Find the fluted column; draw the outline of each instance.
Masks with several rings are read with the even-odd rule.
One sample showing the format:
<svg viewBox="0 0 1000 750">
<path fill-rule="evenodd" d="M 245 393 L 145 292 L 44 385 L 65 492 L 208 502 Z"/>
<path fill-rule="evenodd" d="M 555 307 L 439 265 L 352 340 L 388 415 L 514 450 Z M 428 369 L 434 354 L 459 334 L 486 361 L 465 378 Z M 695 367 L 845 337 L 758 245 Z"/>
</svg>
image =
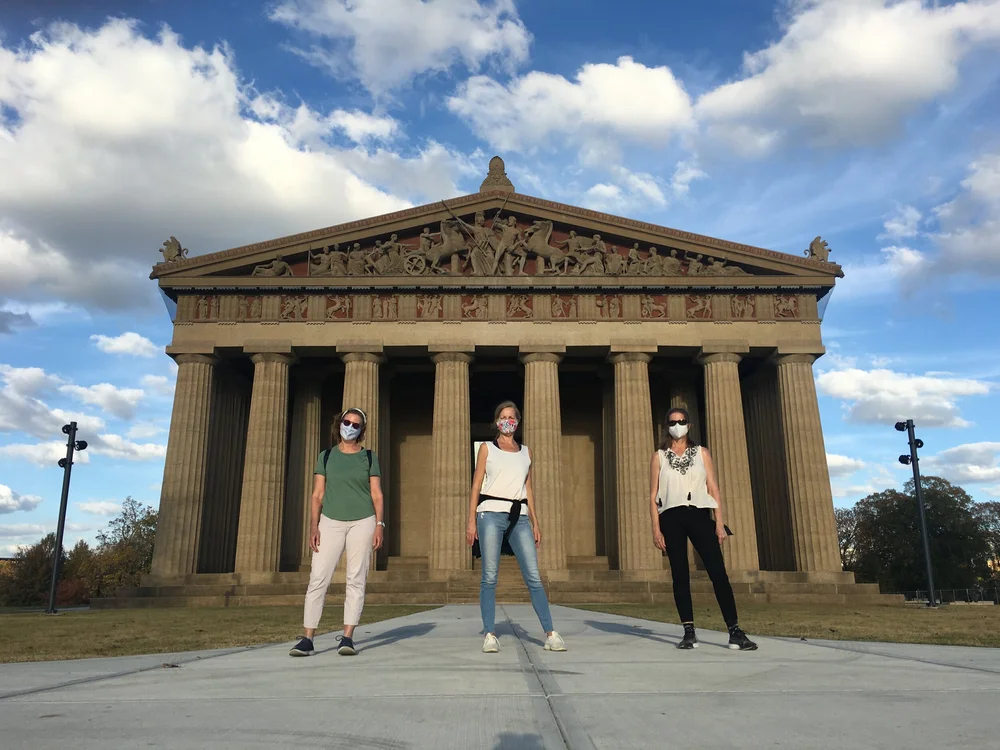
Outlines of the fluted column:
<svg viewBox="0 0 1000 750">
<path fill-rule="evenodd" d="M 432 433 L 432 477 L 429 569 L 437 575 L 470 568 L 470 551 L 465 542 L 464 533 L 468 517 L 468 507 L 471 482 L 471 451 L 469 369 L 472 357 L 465 352 L 443 352 L 434 355 L 435 375 Z"/>
<path fill-rule="evenodd" d="M 619 564 L 621 570 L 645 570 L 662 569 L 662 556 L 652 543 L 649 497 L 649 463 L 654 447 L 652 428 L 652 415 L 648 375 L 649 354 L 631 352 L 611 355 L 615 378 L 615 399 L 616 481 L 618 518 Z"/>
<path fill-rule="evenodd" d="M 561 416 L 558 366 L 562 356 L 554 353 L 529 353 L 521 357 L 525 367 L 525 380 L 523 440 L 532 453 L 532 486 L 535 499 L 535 512 L 543 535 L 539 553 L 539 565 L 544 570 L 561 570 L 566 568 L 566 554 L 563 499 L 562 495 Z"/>
<path fill-rule="evenodd" d="M 197 569 L 205 494 L 214 373 L 216 357 L 193 354 L 176 356 L 178 368 L 162 485 L 151 575 L 155 577 L 179 576 L 196 573 Z"/>
<path fill-rule="evenodd" d="M 235 572 L 277 572 L 279 568 L 283 501 L 285 492 L 289 369 L 293 359 L 292 355 L 276 353 L 253 354 L 254 371 L 237 540 Z"/>
<path fill-rule="evenodd" d="M 828 467 L 812 368 L 814 356 L 805 353 L 776 356 L 788 493 L 796 567 L 799 571 L 838 571 L 842 570 Z"/>
<path fill-rule="evenodd" d="M 759 563 L 745 426 L 738 366 L 742 356 L 735 353 L 713 353 L 699 356 L 705 371 L 706 438 L 714 463 L 721 495 L 724 520 L 734 533 L 724 545 L 727 568 L 731 570 L 759 570 Z"/>
<path fill-rule="evenodd" d="M 670 402 L 670 409 L 682 408 L 688 411 L 690 417 L 689 432 L 690 439 L 696 442 L 701 443 L 701 432 L 698 390 L 694 377 L 681 377 L 671 378 L 669 386 Z"/>
<path fill-rule="evenodd" d="M 367 352 L 356 352 L 343 355 L 342 360 L 345 364 L 345 370 L 342 408 L 361 408 L 367 417 L 367 427 L 364 442 L 365 446 L 374 451 L 378 451 L 379 441 L 379 366 L 383 359 L 380 355 Z"/>
<path fill-rule="evenodd" d="M 292 399 L 292 418 L 289 445 L 289 473 L 287 482 L 283 522 L 282 565 L 290 570 L 297 570 L 309 563 L 310 555 L 308 538 L 311 508 L 310 498 L 317 457 L 321 449 L 322 373 L 306 370 L 296 378 L 295 392 Z"/>
</svg>

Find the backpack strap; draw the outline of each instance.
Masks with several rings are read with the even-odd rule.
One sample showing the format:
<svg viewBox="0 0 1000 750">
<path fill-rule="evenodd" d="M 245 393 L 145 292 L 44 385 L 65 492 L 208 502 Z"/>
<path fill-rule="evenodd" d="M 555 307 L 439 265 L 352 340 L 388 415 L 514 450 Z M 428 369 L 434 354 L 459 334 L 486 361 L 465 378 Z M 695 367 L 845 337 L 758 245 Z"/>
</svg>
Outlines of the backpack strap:
<svg viewBox="0 0 1000 750">
<path fill-rule="evenodd" d="M 372 450 L 368 449 L 366 451 L 368 464 L 369 478 L 371 475 L 371 470 L 373 462 L 373 455 Z"/>
<path fill-rule="evenodd" d="M 332 449 L 333 448 L 329 448 L 324 451 L 323 455 L 323 459 L 324 473 L 326 470 L 327 466 Z"/>
</svg>

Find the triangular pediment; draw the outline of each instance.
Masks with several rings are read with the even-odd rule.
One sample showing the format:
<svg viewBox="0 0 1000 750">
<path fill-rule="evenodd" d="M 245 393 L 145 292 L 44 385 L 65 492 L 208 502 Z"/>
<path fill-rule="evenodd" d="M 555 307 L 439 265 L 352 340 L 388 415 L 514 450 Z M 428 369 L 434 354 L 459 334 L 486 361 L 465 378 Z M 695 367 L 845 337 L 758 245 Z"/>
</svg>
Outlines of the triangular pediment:
<svg viewBox="0 0 1000 750">
<path fill-rule="evenodd" d="M 432 285 L 447 277 L 453 286 L 460 276 L 492 286 L 516 279 L 565 284 L 576 280 L 589 285 L 627 280 L 629 286 L 671 286 L 687 283 L 703 286 L 741 286 L 766 280 L 829 288 L 842 273 L 840 266 L 820 259 L 829 252 L 819 238 L 799 257 L 571 206 L 508 191 L 483 192 L 303 233 L 189 258 L 173 238 L 164 245 L 164 258 L 173 258 L 155 265 L 151 276 L 166 288 L 215 282 L 222 284 L 307 285 Z"/>
</svg>

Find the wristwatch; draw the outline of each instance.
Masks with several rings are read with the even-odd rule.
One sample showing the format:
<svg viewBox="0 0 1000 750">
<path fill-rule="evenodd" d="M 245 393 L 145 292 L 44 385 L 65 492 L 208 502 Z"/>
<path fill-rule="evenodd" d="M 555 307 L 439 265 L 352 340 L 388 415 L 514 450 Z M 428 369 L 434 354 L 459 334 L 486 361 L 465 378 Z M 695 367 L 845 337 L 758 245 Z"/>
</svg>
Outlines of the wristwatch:
<svg viewBox="0 0 1000 750">
<path fill-rule="evenodd" d="M 376 525 L 385 528 L 386 526 L 386 524 L 382 521 L 377 521 Z"/>
</svg>

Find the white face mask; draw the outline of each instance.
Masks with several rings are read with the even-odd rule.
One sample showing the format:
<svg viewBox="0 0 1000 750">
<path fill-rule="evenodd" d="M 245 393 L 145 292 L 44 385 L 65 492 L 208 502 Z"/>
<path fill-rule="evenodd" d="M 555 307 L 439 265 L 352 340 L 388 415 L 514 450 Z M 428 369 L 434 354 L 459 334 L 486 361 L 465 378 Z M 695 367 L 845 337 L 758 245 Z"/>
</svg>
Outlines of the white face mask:
<svg viewBox="0 0 1000 750">
<path fill-rule="evenodd" d="M 351 441 L 357 439 L 361 431 L 360 427 L 352 425 L 350 426 L 342 424 L 340 428 L 340 435 L 345 440 Z"/>
<path fill-rule="evenodd" d="M 679 439 L 687 435 L 688 431 L 688 425 L 673 425 L 668 428 L 669 433 L 674 439 Z"/>
</svg>

